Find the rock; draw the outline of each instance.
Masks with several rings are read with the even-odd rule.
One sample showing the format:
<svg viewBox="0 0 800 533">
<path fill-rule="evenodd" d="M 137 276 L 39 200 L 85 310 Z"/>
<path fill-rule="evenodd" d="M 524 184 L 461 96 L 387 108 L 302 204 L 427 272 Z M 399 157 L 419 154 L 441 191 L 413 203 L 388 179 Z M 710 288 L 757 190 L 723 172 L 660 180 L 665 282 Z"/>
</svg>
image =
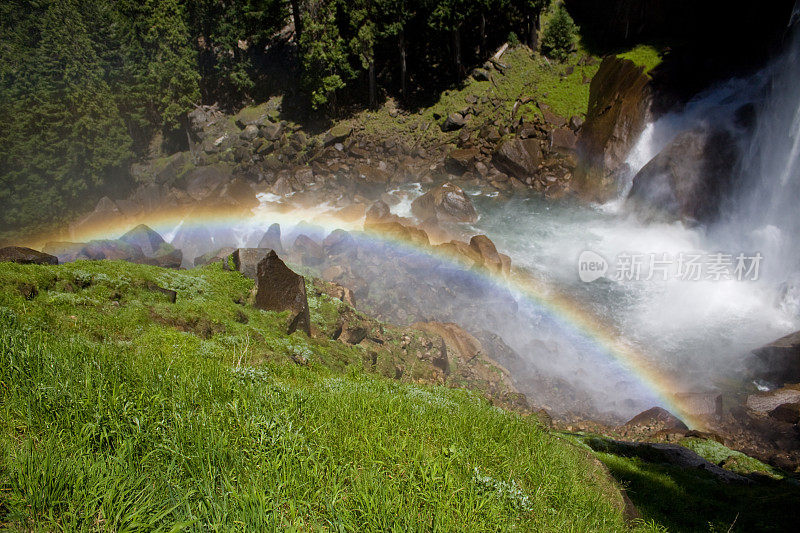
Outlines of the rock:
<svg viewBox="0 0 800 533">
<path fill-rule="evenodd" d="M 673 429 L 688 430 L 686 424 L 665 409 L 658 407 L 654 407 L 637 415 L 626 423 L 625 426 L 655 426 L 661 429 Z"/>
<path fill-rule="evenodd" d="M 577 148 L 580 155 L 579 166 L 575 176 L 575 188 L 585 199 L 601 201 L 607 200 L 617 192 L 616 173 L 625 162 L 626 157 L 643 130 L 650 114 L 651 94 L 650 79 L 643 69 L 629 60 L 608 56 L 602 62 L 597 73 L 591 81 L 589 103 L 586 120 L 580 131 Z"/>
<path fill-rule="evenodd" d="M 573 115 L 570 119 L 569 124 L 570 129 L 571 129 L 576 132 L 582 127 L 584 123 L 584 119 L 579 116 L 578 116 Z"/>
<path fill-rule="evenodd" d="M 253 124 L 248 124 L 240 134 L 240 139 L 247 141 L 253 141 L 259 134 L 259 128 Z"/>
<path fill-rule="evenodd" d="M 281 123 L 276 123 L 274 124 L 270 124 L 262 127 L 260 131 L 264 138 L 269 141 L 274 142 L 279 140 L 283 134 L 284 129 Z"/>
<path fill-rule="evenodd" d="M 119 240 L 127 243 L 131 245 L 138 246 L 146 256 L 151 257 L 155 255 L 162 245 L 166 244 L 161 235 L 144 224 L 140 224 L 120 237 Z"/>
<path fill-rule="evenodd" d="M 751 369 L 752 378 L 764 380 L 777 386 L 781 386 L 787 383 L 800 383 L 800 330 L 753 351 L 747 367 Z"/>
<path fill-rule="evenodd" d="M 451 113 L 444 121 L 441 126 L 441 130 L 445 132 L 455 131 L 461 129 L 466 125 L 466 121 L 464 117 L 459 113 Z"/>
<path fill-rule="evenodd" d="M 177 297 L 177 292 L 174 290 L 163 288 L 155 283 L 148 281 L 146 285 L 147 290 L 165 295 L 170 303 L 176 303 Z"/>
<path fill-rule="evenodd" d="M 288 335 L 299 329 L 310 335 L 310 315 L 304 278 L 287 267 L 274 251 L 270 251 L 265 258 L 260 261 L 257 267 L 256 284 L 256 293 L 254 306 L 259 309 L 279 312 L 289 310 L 291 313 L 288 330 Z"/>
<path fill-rule="evenodd" d="M 800 403 L 796 402 L 794 403 L 788 403 L 782 404 L 769 412 L 769 416 L 783 422 L 794 424 L 800 423 Z"/>
<path fill-rule="evenodd" d="M 445 168 L 450 174 L 461 175 L 472 168 L 476 159 L 481 152 L 475 148 L 467 148 L 465 149 L 456 149 L 450 152 L 445 159 Z"/>
<path fill-rule="evenodd" d="M 567 120 L 563 117 L 552 112 L 546 109 L 541 109 L 542 115 L 545 123 L 555 128 L 562 128 L 567 124 Z"/>
<path fill-rule="evenodd" d="M 550 142 L 550 150 L 553 151 L 564 154 L 573 154 L 575 151 L 577 141 L 577 137 L 571 129 L 565 128 L 559 128 L 551 131 Z"/>
<path fill-rule="evenodd" d="M 230 255 L 234 269 L 238 271 L 248 278 L 252 279 L 256 279 L 258 265 L 272 250 L 265 248 L 238 248 Z"/>
<path fill-rule="evenodd" d="M 101 198 L 93 211 L 75 223 L 70 225 L 71 232 L 75 234 L 80 234 L 87 230 L 91 231 L 95 230 L 99 227 L 107 226 L 120 219 L 122 215 L 121 211 L 114 201 L 107 197 Z"/>
<path fill-rule="evenodd" d="M 346 124 L 338 124 L 329 130 L 324 137 L 324 145 L 327 147 L 343 141 L 351 135 L 352 131 L 352 127 Z"/>
<path fill-rule="evenodd" d="M 503 142 L 494 153 L 493 158 L 493 163 L 498 169 L 523 181 L 534 175 L 542 158 L 539 143 L 534 139 L 511 139 Z"/>
<path fill-rule="evenodd" d="M 47 254 L 53 255 L 57 257 L 59 262 L 62 263 L 72 262 L 77 260 L 81 254 L 83 249 L 87 245 L 85 243 L 59 242 L 47 242 L 42 251 Z"/>
<path fill-rule="evenodd" d="M 372 184 L 383 184 L 388 183 L 390 177 L 388 173 L 372 165 L 358 164 L 354 168 L 354 173 L 361 179 Z"/>
<path fill-rule="evenodd" d="M 751 410 L 760 413 L 768 413 L 774 410 L 781 405 L 788 403 L 795 403 L 800 402 L 800 388 L 786 387 L 749 395 L 746 399 L 746 407 Z"/>
<path fill-rule="evenodd" d="M 232 247 L 224 247 L 207 253 L 197 257 L 194 259 L 193 264 L 196 268 L 204 265 L 216 262 L 221 262 L 225 263 L 230 256 L 236 249 Z"/>
<path fill-rule="evenodd" d="M 200 201 L 209 197 L 225 183 L 230 179 L 231 171 L 227 165 L 223 164 L 216 164 L 207 166 L 194 168 L 187 173 L 185 178 L 186 184 L 186 191 L 193 200 Z"/>
<path fill-rule="evenodd" d="M 287 178 L 283 177 L 279 177 L 275 182 L 271 188 L 272 194 L 279 196 L 286 196 L 293 192 L 292 187 Z"/>
<path fill-rule="evenodd" d="M 0 248 L 0 262 L 11 262 L 21 264 L 56 265 L 59 263 L 59 259 L 53 255 L 24 247 L 12 246 Z"/>
<path fill-rule="evenodd" d="M 274 250 L 278 255 L 282 255 L 284 251 L 282 246 L 280 225 L 277 223 L 273 223 L 264 234 L 258 244 L 258 248 Z"/>
<path fill-rule="evenodd" d="M 138 246 L 129 244 L 119 240 L 93 240 L 86 244 L 80 254 L 91 260 L 107 260 L 126 261 L 136 263 L 146 263 L 144 254 Z"/>
<path fill-rule="evenodd" d="M 470 200 L 460 187 L 448 182 L 430 190 L 413 201 L 411 206 L 412 212 L 419 220 L 426 220 L 434 216 L 441 220 L 447 220 L 459 222 L 475 222 L 478 216 Z"/>
<path fill-rule="evenodd" d="M 722 395 L 717 392 L 695 392 L 693 393 L 676 393 L 675 398 L 684 411 L 690 415 L 704 417 L 712 417 L 721 416 L 723 412 Z"/>
<path fill-rule="evenodd" d="M 336 283 L 330 282 L 326 282 L 323 291 L 324 293 L 331 297 L 339 300 L 353 307 L 356 305 L 354 295 L 352 290 Z"/>
<path fill-rule="evenodd" d="M 295 240 L 293 244 L 293 251 L 301 257 L 302 264 L 308 266 L 316 266 L 322 264 L 325 259 L 325 255 L 323 247 L 309 237 L 301 233 Z"/>
<path fill-rule="evenodd" d="M 391 217 L 391 213 L 390 208 L 384 201 L 380 200 L 373 204 L 366 212 L 366 219 L 369 221 L 378 221 L 386 219 Z"/>
<path fill-rule="evenodd" d="M 480 258 L 482 266 L 491 272 L 496 273 L 500 273 L 503 269 L 503 262 L 493 242 L 486 235 L 475 235 L 470 240 L 469 246 L 475 251 Z"/>
<path fill-rule="evenodd" d="M 475 68 L 471 73 L 472 77 L 477 81 L 490 81 L 491 76 L 488 70 L 479 68 Z"/>
<path fill-rule="evenodd" d="M 636 174 L 626 202 L 629 208 L 637 211 L 647 220 L 681 220 L 691 222 L 711 222 L 718 217 L 721 202 L 730 189 L 733 168 L 738 157 L 734 138 L 726 131 L 697 129 L 680 134 Z"/>
<path fill-rule="evenodd" d="M 338 255 L 346 253 L 355 249 L 356 245 L 355 240 L 350 233 L 342 229 L 336 229 L 327 236 L 323 241 L 323 247 L 327 255 Z"/>
</svg>

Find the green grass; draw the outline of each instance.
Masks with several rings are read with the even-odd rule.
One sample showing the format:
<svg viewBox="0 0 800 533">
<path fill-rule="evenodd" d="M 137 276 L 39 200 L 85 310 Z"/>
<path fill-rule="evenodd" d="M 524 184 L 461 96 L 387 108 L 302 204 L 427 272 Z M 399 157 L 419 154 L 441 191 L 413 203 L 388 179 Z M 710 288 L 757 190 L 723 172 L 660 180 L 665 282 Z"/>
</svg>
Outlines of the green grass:
<svg viewBox="0 0 800 533">
<path fill-rule="evenodd" d="M 636 65 L 644 67 L 646 73 L 648 73 L 662 62 L 661 50 L 651 45 L 639 45 L 629 51 L 617 54 L 618 57 L 633 61 Z"/>
<path fill-rule="evenodd" d="M 253 283 L 216 265 L 186 272 L 116 262 L 81 262 L 55 267 L 0 265 L 0 521 L 11 530 L 148 530 L 213 530 L 460 531 L 464 530 L 623 531 L 619 496 L 612 482 L 585 451 L 550 434 L 534 420 L 493 407 L 478 393 L 395 381 L 367 372 L 362 348 L 303 334 L 283 336 L 287 315 L 254 310 L 246 304 Z M 337 311 L 325 297 L 311 299 L 314 327 L 324 327 Z M 179 291 L 176 305 L 146 287 L 148 282 Z M 308 366 L 292 363 L 291 355 L 308 357 Z"/>
</svg>

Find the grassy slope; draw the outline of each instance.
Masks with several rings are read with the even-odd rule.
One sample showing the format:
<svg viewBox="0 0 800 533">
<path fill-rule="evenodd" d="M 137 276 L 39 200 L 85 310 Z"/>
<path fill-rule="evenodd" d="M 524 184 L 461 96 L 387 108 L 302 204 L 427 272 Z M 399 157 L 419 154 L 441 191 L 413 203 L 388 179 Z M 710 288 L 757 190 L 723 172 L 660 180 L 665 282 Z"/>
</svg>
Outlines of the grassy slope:
<svg viewBox="0 0 800 533">
<path fill-rule="evenodd" d="M 397 382 L 364 372 L 361 349 L 325 339 L 282 335 L 286 315 L 254 310 L 244 303 L 253 283 L 216 265 L 184 272 L 113 262 L 80 262 L 56 267 L 0 265 L 0 520 L 12 529 L 121 530 L 181 529 L 248 530 L 275 528 L 357 530 L 469 530 L 618 531 L 623 528 L 618 493 L 599 467 L 584 451 L 549 434 L 535 421 L 497 409 L 472 392 Z M 178 291 L 178 303 L 170 304 L 163 295 L 146 289 L 147 280 Z M 314 322 L 321 326 L 331 301 L 312 301 Z M 291 363 L 290 355 L 309 358 L 309 367 Z"/>
</svg>

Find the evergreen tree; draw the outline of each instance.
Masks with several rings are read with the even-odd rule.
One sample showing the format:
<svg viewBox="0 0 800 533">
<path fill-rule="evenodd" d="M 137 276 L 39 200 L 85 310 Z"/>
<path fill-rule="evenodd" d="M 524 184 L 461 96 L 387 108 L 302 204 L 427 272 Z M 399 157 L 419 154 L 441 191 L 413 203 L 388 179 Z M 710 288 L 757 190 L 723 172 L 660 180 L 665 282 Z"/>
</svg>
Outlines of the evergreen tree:
<svg viewBox="0 0 800 533">
<path fill-rule="evenodd" d="M 542 49 L 548 56 L 561 61 L 565 60 L 571 52 L 575 43 L 577 32 L 577 27 L 567 11 L 563 4 L 559 3 L 556 7 L 554 12 L 544 32 L 542 40 Z"/>
</svg>

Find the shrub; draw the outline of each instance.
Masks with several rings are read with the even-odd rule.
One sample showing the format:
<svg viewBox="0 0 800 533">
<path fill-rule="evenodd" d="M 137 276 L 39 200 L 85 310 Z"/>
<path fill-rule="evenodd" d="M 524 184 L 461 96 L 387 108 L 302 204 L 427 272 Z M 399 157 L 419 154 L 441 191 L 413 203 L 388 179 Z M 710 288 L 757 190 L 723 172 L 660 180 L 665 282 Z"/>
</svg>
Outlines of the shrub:
<svg viewBox="0 0 800 533">
<path fill-rule="evenodd" d="M 560 61 L 564 61 L 569 55 L 573 48 L 577 33 L 577 27 L 567 11 L 563 4 L 558 4 L 544 31 L 542 42 L 542 50 L 547 56 Z"/>
<path fill-rule="evenodd" d="M 507 40 L 509 44 L 509 46 L 514 47 L 519 46 L 520 42 L 519 38 L 515 32 L 511 31 L 508 35 Z"/>
</svg>

